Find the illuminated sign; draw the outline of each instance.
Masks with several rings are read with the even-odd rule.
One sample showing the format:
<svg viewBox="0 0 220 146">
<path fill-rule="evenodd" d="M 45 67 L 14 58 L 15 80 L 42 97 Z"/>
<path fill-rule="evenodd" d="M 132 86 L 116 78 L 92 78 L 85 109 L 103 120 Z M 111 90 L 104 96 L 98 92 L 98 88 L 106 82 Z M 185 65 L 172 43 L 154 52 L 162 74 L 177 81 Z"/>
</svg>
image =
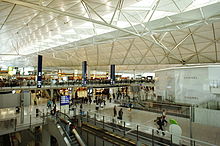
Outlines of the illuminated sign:
<svg viewBox="0 0 220 146">
<path fill-rule="evenodd" d="M 61 96 L 60 102 L 60 106 L 65 105 L 69 105 L 70 96 L 69 95 L 67 96 Z"/>
<path fill-rule="evenodd" d="M 9 75 L 13 75 L 13 67 L 8 67 L 8 73 Z"/>
</svg>

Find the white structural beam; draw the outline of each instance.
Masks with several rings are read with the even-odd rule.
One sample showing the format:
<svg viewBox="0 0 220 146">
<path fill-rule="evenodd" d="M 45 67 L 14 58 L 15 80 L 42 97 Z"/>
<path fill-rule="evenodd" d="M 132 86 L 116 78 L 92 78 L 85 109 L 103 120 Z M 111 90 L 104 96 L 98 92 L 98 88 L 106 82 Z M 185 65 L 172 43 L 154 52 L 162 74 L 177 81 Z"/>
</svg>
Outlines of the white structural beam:
<svg viewBox="0 0 220 146">
<path fill-rule="evenodd" d="M 10 3 L 19 5 L 30 8 L 35 9 L 41 11 L 52 12 L 60 15 L 67 16 L 77 19 L 86 21 L 101 25 L 115 29 L 129 34 L 132 35 L 139 37 L 154 43 L 159 46 L 163 49 L 168 50 L 166 51 L 170 52 L 170 50 L 162 44 L 159 42 L 153 37 L 152 36 L 153 40 L 149 39 L 134 32 L 126 30 L 127 29 L 120 28 L 116 26 L 109 24 L 103 23 L 105 22 L 98 21 L 94 19 L 88 18 L 81 16 L 66 12 L 62 11 L 47 7 L 34 4 L 22 1 L 16 0 L 2 0 L 2 1 Z M 178 57 L 171 53 L 176 59 L 180 59 Z M 157 6 L 160 0 L 158 0 L 156 5 L 155 8 L 155 10 Z M 123 0 L 122 1 L 120 4 L 120 7 L 123 4 Z"/>
<path fill-rule="evenodd" d="M 122 6 L 123 3 L 122 0 L 119 0 L 116 6 L 112 17 L 109 24 L 112 24 L 114 17 L 116 13 L 120 6 L 121 5 Z M 122 3 L 122 4 L 121 4 L 121 3 Z"/>
<path fill-rule="evenodd" d="M 94 9 L 84 0 L 82 0 L 83 3 L 95 13 L 103 22 L 107 24 L 106 20 L 98 14 L 95 10 L 96 9 Z"/>
<path fill-rule="evenodd" d="M 8 19 L 14 9 L 16 5 L 15 3 L 12 8 L 5 19 L 0 27 L 0 31 L 1 30 Z"/>
<path fill-rule="evenodd" d="M 144 23 L 146 20 L 144 19 L 147 19 L 147 16 L 150 15 L 147 21 L 148 23 L 150 21 L 153 15 L 156 10 L 158 5 L 159 5 L 160 0 L 157 0 L 153 6 L 153 7 L 145 16 L 141 24 L 145 27 L 144 28 L 141 34 L 143 36 L 146 29 L 148 30 L 147 27 L 147 25 L 144 25 Z"/>
<path fill-rule="evenodd" d="M 35 16 L 34 14 L 33 16 L 29 21 L 25 23 L 27 25 L 25 25 L 22 27 L 17 31 L 18 33 L 22 30 L 27 26 L 28 26 L 28 23 L 29 24 L 35 19 L 33 18 L 37 18 L 40 14 L 42 12 L 38 12 Z M 55 0 L 51 0 L 47 5 L 48 6 Z M 52 20 L 53 20 L 53 19 L 52 18 Z"/>
<path fill-rule="evenodd" d="M 130 44 L 128 48 L 124 58 L 123 59 L 122 63 L 123 65 L 129 53 L 131 48 L 132 48 L 133 42 L 134 44 L 135 39 L 133 39 Z"/>
<path fill-rule="evenodd" d="M 135 33 L 122 28 L 120 28 L 116 26 L 109 24 L 103 23 L 105 22 L 97 21 L 98 20 L 88 18 L 74 14 L 67 12 L 62 11 L 47 7 L 34 4 L 22 1 L 14 0 L 2 0 L 2 1 L 15 4 L 23 6 L 37 10 L 42 11 L 51 12 L 65 16 L 67 16 L 77 19 L 86 21 L 101 25 L 108 27 L 128 33 L 132 35 L 134 35 L 139 37 L 141 36 Z"/>
<path fill-rule="evenodd" d="M 182 60 L 183 60 L 182 54 L 180 50 L 179 46 L 176 45 L 179 43 L 177 43 L 175 38 L 171 32 L 169 32 L 171 37 L 172 37 L 173 40 L 178 49 L 179 54 Z"/>
<path fill-rule="evenodd" d="M 165 50 L 169 52 L 168 53 L 173 55 L 175 58 L 176 59 L 180 61 L 181 63 L 182 60 L 178 58 L 180 57 L 178 57 L 174 54 L 171 52 L 172 51 L 168 49 L 161 41 L 157 40 L 158 39 L 153 36 L 155 35 L 151 35 L 151 37 L 155 42 L 157 44 L 163 48 L 164 52 L 166 55 L 165 54 L 166 58 L 168 55 L 165 51 Z"/>
<path fill-rule="evenodd" d="M 128 18 L 122 13 L 124 12 L 121 12 L 122 15 L 130 25 L 137 34 L 139 34 L 139 33 L 136 29 L 132 24 Z"/>
<path fill-rule="evenodd" d="M 181 11 L 181 10 L 174 0 L 172 0 L 172 1 L 176 7 L 179 11 L 180 13 Z"/>
<path fill-rule="evenodd" d="M 216 54 L 215 59 L 216 63 L 218 61 L 218 57 L 217 46 L 216 34 L 214 24 L 212 24 L 213 37 L 215 44 L 215 54 Z"/>
<path fill-rule="evenodd" d="M 153 42 L 149 47 L 147 44 L 145 41 L 146 40 L 141 39 L 144 43 L 145 44 L 147 49 L 148 49 L 142 56 L 142 57 L 139 62 L 138 64 L 139 66 L 149 52 L 151 52 L 155 59 L 158 64 L 158 61 L 153 52 L 151 49 L 153 48 L 154 44 Z M 160 37 L 160 36 L 159 35 L 159 37 Z"/>
<path fill-rule="evenodd" d="M 92 19 L 92 17 L 88 7 L 85 2 L 84 4 L 84 1 L 81 1 L 82 4 L 89 18 Z M 92 23 L 93 27 L 93 34 L 96 35 L 97 33 L 96 34 L 96 29 L 94 28 L 96 28 L 94 23 Z M 93 38 L 93 42 L 94 44 L 94 40 Z"/>
<path fill-rule="evenodd" d="M 190 32 L 192 32 L 190 28 L 189 29 L 190 34 L 191 33 L 191 37 L 195 50 L 198 62 L 199 64 L 200 62 L 200 60 L 199 59 L 197 47 L 195 41 L 193 34 L 193 33 Z"/>
<path fill-rule="evenodd" d="M 115 43 L 113 40 L 111 47 L 111 50 L 109 60 L 109 64 L 110 66 L 111 62 L 113 51 Z"/>
<path fill-rule="evenodd" d="M 171 51 L 173 51 L 177 48 L 190 36 L 191 36 L 192 33 L 189 33 L 189 34 L 185 36 L 182 40 L 171 49 Z M 165 58 L 165 57 L 160 61 L 161 63 Z M 169 55 L 171 53 L 169 52 L 166 54 Z M 173 37 L 172 37 L 173 39 L 175 38 Z"/>
</svg>

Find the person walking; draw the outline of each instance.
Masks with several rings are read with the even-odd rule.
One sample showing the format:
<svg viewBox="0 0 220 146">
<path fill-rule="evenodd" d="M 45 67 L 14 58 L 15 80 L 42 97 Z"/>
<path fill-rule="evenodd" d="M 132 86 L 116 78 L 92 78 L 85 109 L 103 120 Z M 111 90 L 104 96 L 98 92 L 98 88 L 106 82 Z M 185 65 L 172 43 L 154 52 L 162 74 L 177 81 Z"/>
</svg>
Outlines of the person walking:
<svg viewBox="0 0 220 146">
<path fill-rule="evenodd" d="M 114 117 L 117 117 L 117 110 L 115 105 L 113 110 L 114 114 Z"/>
<path fill-rule="evenodd" d="M 157 135 L 158 133 L 159 135 L 159 131 L 158 130 L 161 130 L 164 137 L 165 133 L 162 131 L 164 131 L 163 126 L 164 124 L 162 120 L 162 117 L 157 117 L 156 123 L 158 126 Z"/>
</svg>

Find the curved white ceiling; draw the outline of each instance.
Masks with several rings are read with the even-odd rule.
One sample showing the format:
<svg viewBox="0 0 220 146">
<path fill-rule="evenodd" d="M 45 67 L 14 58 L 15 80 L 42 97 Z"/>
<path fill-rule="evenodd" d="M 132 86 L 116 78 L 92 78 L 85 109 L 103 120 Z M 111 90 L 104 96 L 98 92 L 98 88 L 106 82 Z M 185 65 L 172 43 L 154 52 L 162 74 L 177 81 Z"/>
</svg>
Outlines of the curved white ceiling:
<svg viewBox="0 0 220 146">
<path fill-rule="evenodd" d="M 87 60 L 90 66 L 97 68 L 101 68 L 110 64 L 115 64 L 123 69 L 127 70 L 138 69 L 142 70 L 165 64 L 216 63 L 220 60 L 218 56 L 219 52 L 220 26 L 219 20 L 220 12 L 220 0 L 131 0 L 127 1 L 123 0 L 45 0 L 42 1 L 30 0 L 21 1 L 17 0 L 2 0 L 0 3 L 0 55 L 1 59 L 0 64 L 11 64 L 21 66 L 36 65 L 36 54 L 42 54 L 44 57 L 44 66 L 49 67 L 63 66 L 68 67 L 75 67 L 80 66 L 82 61 Z"/>
</svg>

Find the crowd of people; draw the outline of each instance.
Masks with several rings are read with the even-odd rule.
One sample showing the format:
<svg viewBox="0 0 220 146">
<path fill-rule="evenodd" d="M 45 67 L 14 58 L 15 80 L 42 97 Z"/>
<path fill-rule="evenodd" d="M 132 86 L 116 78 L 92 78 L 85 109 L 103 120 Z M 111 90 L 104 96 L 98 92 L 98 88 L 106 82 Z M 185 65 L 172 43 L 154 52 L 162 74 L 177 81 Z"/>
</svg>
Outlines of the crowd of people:
<svg viewBox="0 0 220 146">
<path fill-rule="evenodd" d="M 31 79 L 27 78 L 9 79 L 4 78 L 0 78 L 0 87 L 8 87 L 25 86 L 33 86 L 37 85 L 37 80 L 36 82 L 33 78 Z M 52 79 L 44 78 L 46 79 L 42 79 L 42 85 L 66 85 L 66 84 L 70 85 L 77 84 L 81 84 L 82 82 L 83 81 L 78 79 L 74 80 L 65 80 L 65 82 L 62 78 L 61 80 L 56 79 Z M 154 80 L 144 80 L 138 79 L 140 80 L 126 79 L 121 79 L 116 81 L 115 80 L 115 84 L 123 84 L 142 83 L 154 83 Z M 87 84 L 111 84 L 109 79 L 89 79 L 91 80 L 87 80 Z"/>
<path fill-rule="evenodd" d="M 130 97 L 127 92 L 120 91 L 119 88 L 117 91 L 110 94 L 110 93 L 103 96 L 104 95 L 96 95 L 93 99 L 91 96 L 80 98 L 79 106 L 80 104 L 80 112 L 83 116 L 83 104 L 90 104 L 94 103 L 95 104 L 95 108 L 97 111 L 101 108 L 103 108 L 106 104 L 107 99 L 111 104 L 111 100 L 118 100 L 126 98 L 130 98 Z M 154 120 L 154 122 L 157 127 L 157 132 L 158 134 L 160 130 L 162 131 L 162 135 L 165 135 L 164 129 L 168 123 L 166 119 L 166 114 L 165 110 L 163 110 L 162 115 L 156 118 L 156 120 Z M 114 105 L 113 111 L 113 115 L 115 119 L 122 120 L 123 118 L 123 110 L 122 108 L 118 109 Z M 47 105 L 48 108 L 51 109 L 51 114 L 55 114 L 57 109 L 56 104 L 55 98 L 52 100 L 48 100 Z M 131 102 L 129 102 L 128 111 L 131 111 L 132 107 L 133 107 Z M 77 106 L 78 103 L 73 103 L 76 101 L 75 99 L 71 102 L 70 107 L 75 104 Z M 152 90 L 150 89 L 144 89 L 147 90 Z"/>
</svg>

